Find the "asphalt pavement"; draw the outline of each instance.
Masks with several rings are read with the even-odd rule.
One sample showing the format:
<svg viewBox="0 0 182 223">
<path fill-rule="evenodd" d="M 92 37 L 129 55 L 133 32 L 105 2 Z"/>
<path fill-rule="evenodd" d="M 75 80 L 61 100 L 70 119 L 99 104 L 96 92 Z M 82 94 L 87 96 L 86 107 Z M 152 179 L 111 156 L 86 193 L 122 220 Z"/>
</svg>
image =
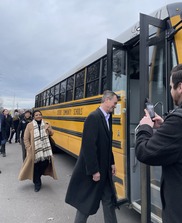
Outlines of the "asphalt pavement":
<svg viewBox="0 0 182 223">
<path fill-rule="evenodd" d="M 18 143 L 13 143 L 11 144 L 7 143 L 6 148 L 6 152 L 7 156 L 5 157 L 0 156 L 0 169 L 2 172 L 0 175 L 0 223 L 73 223 L 76 211 L 74 208 L 64 202 L 66 190 L 76 161 L 76 159 L 63 152 L 54 155 L 57 174 L 59 179 L 54 181 L 51 177 L 45 176 L 42 177 L 42 189 L 38 192 L 34 192 L 34 185 L 30 180 L 22 181 L 18 181 L 18 176 L 22 163 L 21 145 Z M 140 223 L 140 214 L 133 210 L 129 209 L 125 206 L 121 206 L 120 210 L 116 210 L 118 221 L 118 223 Z M 97 213 L 97 214 L 89 217 L 88 223 L 104 223 L 102 211 L 101 207 Z"/>
</svg>

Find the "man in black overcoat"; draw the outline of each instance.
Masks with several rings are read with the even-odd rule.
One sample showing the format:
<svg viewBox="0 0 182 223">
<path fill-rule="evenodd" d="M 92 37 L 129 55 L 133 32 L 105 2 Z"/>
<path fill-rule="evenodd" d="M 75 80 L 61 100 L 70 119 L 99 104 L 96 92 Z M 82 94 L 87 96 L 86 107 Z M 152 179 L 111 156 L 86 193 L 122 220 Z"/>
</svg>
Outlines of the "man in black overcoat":
<svg viewBox="0 0 182 223">
<path fill-rule="evenodd" d="M 174 103 L 178 108 L 174 109 L 164 120 L 156 114 L 156 115 L 152 122 L 148 112 L 145 110 L 146 115 L 141 119 L 139 128 L 136 137 L 136 155 L 139 160 L 144 163 L 149 165 L 158 166 L 162 166 L 161 191 L 162 210 L 162 215 L 163 223 L 182 223 L 182 63 L 172 69 L 170 79 L 171 95 L 173 99 Z M 153 127 L 158 129 L 154 134 L 153 132 Z"/>
<path fill-rule="evenodd" d="M 99 207 L 101 201 L 102 201 L 105 223 L 117 223 L 115 211 L 116 200 L 115 193 L 114 185 L 112 179 L 112 174 L 115 174 L 116 169 L 115 169 L 113 153 L 112 152 L 112 131 L 111 114 L 116 106 L 118 99 L 117 95 L 113 92 L 108 90 L 104 92 L 102 99 L 100 107 L 90 114 L 85 121 L 84 126 L 81 149 L 80 153 L 69 184 L 67 193 L 65 201 L 69 204 L 75 207 L 77 210 L 75 221 L 75 223 L 86 223 L 88 216 L 96 213 Z"/>
</svg>

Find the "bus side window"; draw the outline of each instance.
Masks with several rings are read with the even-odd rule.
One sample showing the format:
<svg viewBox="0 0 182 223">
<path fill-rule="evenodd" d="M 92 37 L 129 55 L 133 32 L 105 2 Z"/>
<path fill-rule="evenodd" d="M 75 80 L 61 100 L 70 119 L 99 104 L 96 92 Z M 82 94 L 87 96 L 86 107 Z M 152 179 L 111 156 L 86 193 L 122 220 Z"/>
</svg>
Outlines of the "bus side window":
<svg viewBox="0 0 182 223">
<path fill-rule="evenodd" d="M 61 82 L 60 90 L 60 93 L 59 102 L 64 102 L 65 101 L 66 91 L 66 81 L 67 80 Z"/>
<path fill-rule="evenodd" d="M 86 97 L 88 97 L 98 95 L 99 91 L 99 82 L 100 66 L 100 61 L 101 60 L 97 61 L 88 67 L 87 70 L 86 87 Z"/>
<path fill-rule="evenodd" d="M 81 71 L 75 75 L 75 100 L 80 99 L 84 97 L 84 84 L 85 70 L 83 70 Z"/>
<path fill-rule="evenodd" d="M 73 95 L 74 81 L 74 75 L 70 77 L 67 79 L 66 97 L 66 101 L 70 101 L 73 100 Z"/>
</svg>

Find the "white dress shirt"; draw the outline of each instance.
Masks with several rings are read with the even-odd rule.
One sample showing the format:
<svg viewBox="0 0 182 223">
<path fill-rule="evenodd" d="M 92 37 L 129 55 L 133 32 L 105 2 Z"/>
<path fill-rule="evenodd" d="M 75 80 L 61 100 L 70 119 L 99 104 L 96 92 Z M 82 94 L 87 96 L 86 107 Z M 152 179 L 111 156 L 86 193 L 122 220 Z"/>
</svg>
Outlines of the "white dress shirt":
<svg viewBox="0 0 182 223">
<path fill-rule="evenodd" d="M 108 128 L 110 131 L 109 124 L 109 120 L 108 122 L 110 115 L 110 114 L 105 112 L 100 106 L 99 108 L 102 112 L 104 115 Z"/>
</svg>

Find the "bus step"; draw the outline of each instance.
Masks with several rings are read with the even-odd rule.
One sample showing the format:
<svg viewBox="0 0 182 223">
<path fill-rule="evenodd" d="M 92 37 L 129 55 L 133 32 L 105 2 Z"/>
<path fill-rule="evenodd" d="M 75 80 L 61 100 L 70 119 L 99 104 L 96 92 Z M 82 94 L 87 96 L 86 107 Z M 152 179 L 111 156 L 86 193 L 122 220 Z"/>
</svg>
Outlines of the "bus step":
<svg viewBox="0 0 182 223">
<path fill-rule="evenodd" d="M 157 206 L 153 204 L 151 204 L 151 221 L 154 223 L 162 223 L 162 213 L 161 208 L 160 208 Z M 139 200 L 132 203 L 134 209 L 140 213 L 141 213 L 141 200 Z"/>
<path fill-rule="evenodd" d="M 151 203 L 155 206 L 153 207 L 158 207 L 154 212 L 155 214 L 156 212 L 158 216 L 161 216 L 161 211 L 159 211 L 163 208 L 162 207 L 160 196 L 160 182 L 156 180 L 151 180 Z"/>
</svg>

